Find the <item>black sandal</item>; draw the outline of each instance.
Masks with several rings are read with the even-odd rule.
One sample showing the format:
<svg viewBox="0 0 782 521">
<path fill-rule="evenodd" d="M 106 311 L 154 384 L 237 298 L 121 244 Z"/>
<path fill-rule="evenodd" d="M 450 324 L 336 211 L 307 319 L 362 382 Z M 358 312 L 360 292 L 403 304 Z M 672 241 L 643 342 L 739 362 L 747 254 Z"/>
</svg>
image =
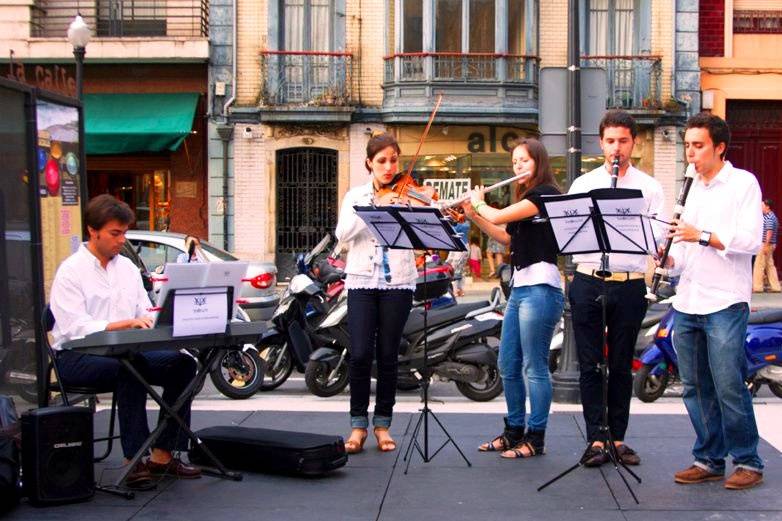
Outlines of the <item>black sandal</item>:
<svg viewBox="0 0 782 521">
<path fill-rule="evenodd" d="M 479 446 L 478 450 L 484 452 L 490 452 L 505 451 L 510 449 L 519 443 L 524 440 L 524 433 L 523 429 L 515 428 L 508 425 L 507 418 L 504 418 L 505 425 L 505 429 L 502 434 L 496 437 L 490 441 Z M 495 443 L 499 440 L 500 442 L 500 447 L 495 447 Z"/>
<path fill-rule="evenodd" d="M 528 458 L 545 454 L 545 447 L 544 443 L 545 431 L 527 431 L 523 439 L 513 447 L 503 452 L 502 457 L 507 459 Z"/>
</svg>

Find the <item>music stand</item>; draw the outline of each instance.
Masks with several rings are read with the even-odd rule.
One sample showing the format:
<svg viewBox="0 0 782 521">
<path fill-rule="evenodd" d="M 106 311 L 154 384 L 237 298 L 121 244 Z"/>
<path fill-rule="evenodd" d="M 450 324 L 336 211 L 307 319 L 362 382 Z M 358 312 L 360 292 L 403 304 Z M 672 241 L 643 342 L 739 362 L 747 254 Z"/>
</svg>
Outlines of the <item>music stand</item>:
<svg viewBox="0 0 782 521">
<path fill-rule="evenodd" d="M 603 278 L 602 295 L 597 299 L 601 302 L 603 342 L 602 357 L 596 369 L 601 373 L 603 412 L 599 428 L 605 451 L 635 502 L 639 502 L 627 479 L 621 471 L 620 466 L 640 484 L 642 480 L 620 460 L 608 423 L 608 356 L 607 333 L 607 288 L 605 278 L 611 275 L 608 269 L 608 254 L 612 252 L 647 255 L 654 252 L 656 243 L 649 216 L 643 213 L 644 200 L 641 190 L 615 189 L 595 189 L 586 194 L 577 194 L 558 196 L 543 196 L 543 203 L 554 233 L 560 254 L 567 255 L 581 253 L 602 253 L 601 270 L 595 273 Z M 578 462 L 536 489 L 542 490 L 585 464 L 583 456 Z"/>
<path fill-rule="evenodd" d="M 447 251 L 466 251 L 466 246 L 439 209 L 430 207 L 394 206 L 373 206 L 363 207 L 357 206 L 353 208 L 359 217 L 364 220 L 380 244 L 390 249 L 423 250 L 435 249 Z M 432 374 L 428 364 L 428 309 L 424 304 L 424 360 L 423 367 L 419 373 L 421 380 L 423 400 L 424 404 L 415 425 L 403 459 L 407 462 L 404 473 L 408 472 L 413 449 L 417 451 L 425 463 L 430 462 L 449 442 L 453 445 L 470 468 L 471 464 L 443 424 L 429 408 L 428 389 Z M 430 415 L 446 436 L 446 441 L 436 450 L 430 454 L 429 447 L 429 419 Z M 423 449 L 417 440 L 423 425 Z M 426 287 L 426 270 L 424 270 L 424 287 Z M 424 302 L 428 295 L 424 294 Z"/>
</svg>

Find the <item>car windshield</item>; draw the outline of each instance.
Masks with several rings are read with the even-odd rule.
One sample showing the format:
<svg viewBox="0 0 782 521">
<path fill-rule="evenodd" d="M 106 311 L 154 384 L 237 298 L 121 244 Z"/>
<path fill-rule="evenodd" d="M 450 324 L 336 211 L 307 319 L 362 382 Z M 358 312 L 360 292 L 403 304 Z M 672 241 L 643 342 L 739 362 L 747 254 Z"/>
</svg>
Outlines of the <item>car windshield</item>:
<svg viewBox="0 0 782 521">
<path fill-rule="evenodd" d="M 234 261 L 238 260 L 236 257 L 225 251 L 221 249 L 215 247 L 209 244 L 202 240 L 200 244 L 203 250 L 212 255 L 224 261 Z"/>
</svg>

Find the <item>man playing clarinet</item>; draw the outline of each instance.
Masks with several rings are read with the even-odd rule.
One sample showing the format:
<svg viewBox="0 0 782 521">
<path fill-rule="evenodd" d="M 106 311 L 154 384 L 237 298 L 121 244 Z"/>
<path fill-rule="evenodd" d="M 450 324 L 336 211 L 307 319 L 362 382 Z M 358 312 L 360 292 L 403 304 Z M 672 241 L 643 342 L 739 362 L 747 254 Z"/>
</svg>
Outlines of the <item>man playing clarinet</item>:
<svg viewBox="0 0 782 521">
<path fill-rule="evenodd" d="M 604 286 L 607 295 L 608 385 L 608 427 L 619 458 L 625 465 L 638 465 L 641 459 L 624 441 L 629 419 L 629 411 L 632 392 L 632 363 L 635 344 L 647 306 L 644 276 L 647 264 L 647 256 L 635 254 L 611 254 L 609 263 L 610 277 L 599 277 L 601 254 L 574 255 L 574 260 L 578 265 L 569 293 L 575 338 L 580 368 L 580 389 L 588 443 L 581 462 L 586 466 L 596 467 L 610 461 L 605 448 L 606 434 L 600 430 L 603 414 L 603 403 L 601 373 L 597 367 L 603 356 L 602 308 L 598 298 L 603 294 Z M 600 143 L 605 159 L 604 165 L 575 179 L 568 193 L 585 193 L 598 188 L 611 187 L 612 164 L 618 159 L 618 177 L 615 187 L 641 190 L 645 201 L 644 208 L 648 215 L 663 214 L 664 194 L 659 182 L 633 166 L 630 161 L 637 133 L 636 122 L 626 111 L 613 110 L 606 113 L 599 126 Z"/>
<path fill-rule="evenodd" d="M 703 113 L 690 118 L 686 125 L 685 146 L 687 161 L 695 166 L 696 174 L 681 217 L 674 221 L 670 236 L 675 240 L 665 265 L 681 276 L 673 306 L 676 311 L 674 322 L 680 375 L 683 385 L 683 399 L 696 434 L 696 440 L 692 451 L 694 460 L 690 467 L 675 474 L 675 483 L 688 484 L 723 480 L 725 472 L 725 457 L 731 454 L 736 471 L 723 483 L 726 489 L 745 489 L 761 484 L 763 464 L 756 451 L 759 439 L 750 393 L 745 384 L 747 365 L 744 348 L 752 285 L 751 257 L 761 248 L 762 213 L 760 188 L 754 174 L 734 167 L 725 158 L 730 136 L 728 125 L 720 117 Z"/>
</svg>

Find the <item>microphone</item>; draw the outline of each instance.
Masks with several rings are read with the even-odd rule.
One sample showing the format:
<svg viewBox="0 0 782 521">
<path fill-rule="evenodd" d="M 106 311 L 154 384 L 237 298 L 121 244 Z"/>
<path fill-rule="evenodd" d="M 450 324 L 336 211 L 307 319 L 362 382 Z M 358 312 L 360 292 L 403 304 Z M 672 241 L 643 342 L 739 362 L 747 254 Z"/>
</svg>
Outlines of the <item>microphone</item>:
<svg viewBox="0 0 782 521">
<path fill-rule="evenodd" d="M 611 178 L 611 188 L 616 188 L 618 180 L 619 172 L 619 156 L 615 155 L 612 163 Z"/>
</svg>

